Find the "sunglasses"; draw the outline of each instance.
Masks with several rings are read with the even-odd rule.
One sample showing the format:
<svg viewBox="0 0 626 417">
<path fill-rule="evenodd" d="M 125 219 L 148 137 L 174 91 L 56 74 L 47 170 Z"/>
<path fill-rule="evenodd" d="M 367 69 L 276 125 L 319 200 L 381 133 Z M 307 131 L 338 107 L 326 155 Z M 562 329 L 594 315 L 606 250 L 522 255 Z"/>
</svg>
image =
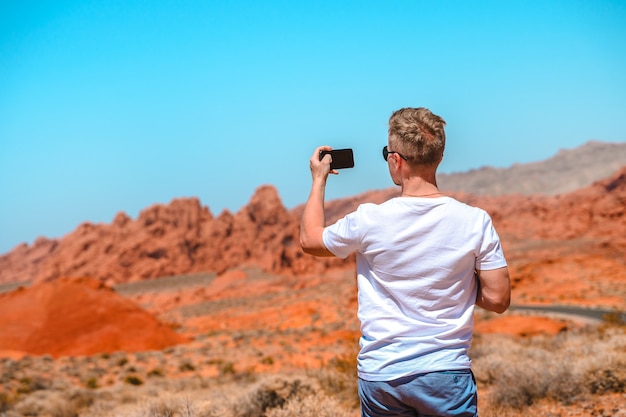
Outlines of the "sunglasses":
<svg viewBox="0 0 626 417">
<path fill-rule="evenodd" d="M 382 150 L 383 157 L 386 162 L 388 159 L 388 155 L 391 154 L 397 154 L 403 159 L 406 161 L 408 161 L 408 159 L 404 156 L 398 152 L 388 150 L 388 146 L 384 146 Z"/>
</svg>

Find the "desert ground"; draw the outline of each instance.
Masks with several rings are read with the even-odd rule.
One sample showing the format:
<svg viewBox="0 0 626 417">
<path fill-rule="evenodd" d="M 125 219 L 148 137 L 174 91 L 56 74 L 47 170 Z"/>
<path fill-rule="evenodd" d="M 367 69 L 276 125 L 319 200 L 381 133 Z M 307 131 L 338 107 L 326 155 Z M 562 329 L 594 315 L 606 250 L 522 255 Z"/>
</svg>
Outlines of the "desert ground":
<svg viewBox="0 0 626 417">
<path fill-rule="evenodd" d="M 102 305 L 108 305 L 109 322 L 99 320 L 102 327 L 119 325 L 128 316 L 103 300 L 110 297 L 132 301 L 182 337 L 183 341 L 163 348 L 107 351 L 85 354 L 30 355 L 19 352 L 4 352 L 0 364 L 1 379 L 0 410 L 1 416 L 288 416 L 358 416 L 355 370 L 358 332 L 354 270 L 337 269 L 318 276 L 298 277 L 270 274 L 254 267 L 216 273 L 175 276 L 94 289 Z M 512 310 L 500 316 L 480 310 L 476 312 L 477 331 L 472 350 L 475 374 L 479 385 L 481 416 L 615 416 L 626 415 L 626 326 L 615 317 L 600 321 L 582 317 Z M 615 297 L 625 297 L 624 289 L 609 282 L 599 286 L 591 281 L 590 286 L 598 289 L 598 303 L 591 302 L 586 286 L 561 297 L 546 291 L 551 285 L 533 286 L 514 293 L 514 303 L 528 299 L 546 302 L 554 295 L 560 302 L 602 307 L 606 306 L 605 292 Z M 123 331 L 125 338 L 133 338 L 133 331 Z"/>
<path fill-rule="evenodd" d="M 106 417 L 121 416 L 154 417 L 169 416 L 202 417 L 359 416 L 355 364 L 359 333 L 354 260 L 315 263 L 297 250 L 297 209 L 290 212 L 280 206 L 272 189 L 263 188 L 241 212 L 214 217 L 192 200 L 149 209 L 135 221 L 118 215 L 112 225 L 83 225 L 60 241 L 42 240 L 31 246 L 21 246 L 1 258 L 0 317 L 0 416 Z M 512 278 L 513 308 L 501 315 L 475 310 L 476 332 L 471 352 L 482 417 L 551 416 L 626 416 L 626 173 L 625 169 L 584 189 L 557 196 L 456 197 L 487 209 L 501 235 Z M 537 307 L 578 307 L 602 313 L 594 316 L 538 310 Z M 360 201 L 354 199 L 329 205 L 330 220 Z M 388 192 L 369 195 L 370 200 L 390 198 Z M 177 266 L 180 273 L 164 273 Z"/>
</svg>

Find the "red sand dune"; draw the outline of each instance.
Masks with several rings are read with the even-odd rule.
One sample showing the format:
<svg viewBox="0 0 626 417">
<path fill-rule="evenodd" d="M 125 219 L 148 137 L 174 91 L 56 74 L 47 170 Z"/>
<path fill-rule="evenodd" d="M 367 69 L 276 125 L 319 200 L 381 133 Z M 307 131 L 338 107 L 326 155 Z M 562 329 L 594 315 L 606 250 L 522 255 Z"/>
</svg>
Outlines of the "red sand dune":
<svg viewBox="0 0 626 417">
<path fill-rule="evenodd" d="M 121 296 L 95 279 L 85 278 L 70 279 L 64 278 L 50 282 L 38 284 L 26 289 L 20 289 L 0 296 L 0 351 L 20 351 L 31 354 L 49 354 L 55 357 L 65 356 L 86 355 L 103 352 L 156 350 L 187 341 L 169 327 L 128 299 Z"/>
</svg>

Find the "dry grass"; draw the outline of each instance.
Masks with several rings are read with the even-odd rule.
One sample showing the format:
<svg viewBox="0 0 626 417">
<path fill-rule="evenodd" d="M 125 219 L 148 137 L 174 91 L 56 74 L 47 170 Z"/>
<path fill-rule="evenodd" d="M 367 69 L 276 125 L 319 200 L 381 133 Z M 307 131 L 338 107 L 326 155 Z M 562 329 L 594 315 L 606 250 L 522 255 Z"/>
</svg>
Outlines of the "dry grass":
<svg viewBox="0 0 626 417">
<path fill-rule="evenodd" d="M 27 357 L 21 360 L 0 359 L 0 417 L 36 416 L 45 417 L 215 417 L 284 417 L 288 416 L 317 417 L 333 416 L 345 417 L 358 416 L 354 355 L 339 355 L 318 369 L 274 374 L 257 373 L 252 370 L 238 370 L 237 365 L 227 361 L 211 365 L 191 358 L 202 357 L 203 350 L 188 352 L 189 347 L 181 346 L 158 352 L 120 353 L 71 358 Z M 481 417 L 517 417 L 533 415 L 619 416 L 619 407 L 602 405 L 605 399 L 624 404 L 626 400 L 626 334 L 625 326 L 607 325 L 565 332 L 554 337 L 540 336 L 524 339 L 495 335 L 477 336 L 472 351 L 474 370 L 479 385 Z M 226 369 L 214 376 L 203 375 L 207 366 L 219 366 Z"/>
<path fill-rule="evenodd" d="M 610 394 L 622 394 L 626 392 L 626 332 L 624 326 L 603 326 L 593 330 L 587 329 L 571 332 L 565 332 L 553 337 L 541 336 L 525 339 L 519 339 L 503 336 L 478 337 L 472 350 L 474 371 L 479 385 L 479 392 L 486 392 L 486 406 L 482 411 L 482 417 L 520 416 L 527 415 L 528 409 L 540 404 L 558 404 L 562 407 L 576 408 L 576 404 L 592 401 L 594 397 Z"/>
<path fill-rule="evenodd" d="M 187 357 L 189 353 L 182 346 L 165 352 L 121 353 L 72 358 L 27 357 L 21 360 L 0 359 L 0 417 L 37 416 L 44 417 L 123 417 L 257 417 L 280 416 L 298 409 L 310 409 L 309 414 L 298 412 L 301 416 L 349 416 L 351 406 L 341 403 L 355 404 L 356 394 L 353 369 L 347 372 L 345 359 L 339 357 L 323 369 L 271 375 L 237 370 L 235 365 L 227 361 L 218 365 L 225 369 L 217 377 L 203 377 Z M 183 366 L 170 366 L 168 371 L 143 365 L 155 363 L 163 365 L 168 362 L 179 363 Z M 337 395 L 331 398 L 329 393 L 333 389 Z"/>
</svg>

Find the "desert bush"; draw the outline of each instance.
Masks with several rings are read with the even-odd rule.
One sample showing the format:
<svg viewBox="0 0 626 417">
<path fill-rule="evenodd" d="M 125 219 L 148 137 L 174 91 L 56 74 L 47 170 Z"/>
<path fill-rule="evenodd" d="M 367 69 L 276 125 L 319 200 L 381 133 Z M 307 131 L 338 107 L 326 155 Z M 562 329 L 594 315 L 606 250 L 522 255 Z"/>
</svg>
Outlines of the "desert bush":
<svg viewBox="0 0 626 417">
<path fill-rule="evenodd" d="M 190 362 L 189 361 L 185 361 L 179 365 L 179 371 L 183 372 L 188 371 L 193 371 L 195 370 L 195 366 Z"/>
<path fill-rule="evenodd" d="M 314 381 L 298 378 L 279 377 L 275 376 L 266 378 L 254 385 L 240 398 L 232 405 L 232 410 L 235 417 L 261 417 L 266 416 L 266 411 L 272 409 L 282 407 L 289 400 L 294 398 L 303 397 L 314 394 L 317 390 Z"/>
<path fill-rule="evenodd" d="M 3 413 L 10 409 L 12 405 L 13 401 L 9 394 L 5 392 L 0 392 L 0 413 Z"/>
<path fill-rule="evenodd" d="M 13 407 L 16 416 L 66 417 L 78 417 L 83 410 L 91 406 L 94 402 L 94 396 L 91 391 L 84 390 L 58 391 L 46 390 L 48 391 L 38 391 L 24 397 L 20 397 L 15 403 Z M 6 417 L 13 416 L 13 414 L 8 413 Z"/>
<path fill-rule="evenodd" d="M 180 408 L 179 413 L 182 417 L 195 417 L 196 415 L 196 411 L 194 406 L 187 397 Z"/>
<path fill-rule="evenodd" d="M 85 385 L 86 387 L 91 389 L 95 389 L 99 387 L 97 378 L 93 377 L 89 377 L 85 382 Z"/>
<path fill-rule="evenodd" d="M 39 390 L 43 390 L 47 388 L 49 384 L 49 382 L 38 376 L 34 377 L 26 376 L 19 379 L 19 386 L 16 391 L 21 394 L 27 394 Z"/>
<path fill-rule="evenodd" d="M 178 398 L 165 398 L 156 403 L 149 404 L 147 408 L 147 413 L 140 414 L 149 417 L 199 417 L 197 414 L 194 406 L 188 398 L 181 400 Z"/>
<path fill-rule="evenodd" d="M 81 389 L 77 389 L 69 393 L 67 400 L 77 409 L 84 409 L 90 407 L 94 403 L 95 399 L 95 395 L 90 391 Z"/>
<path fill-rule="evenodd" d="M 480 417 L 526 417 L 533 414 L 526 413 L 527 410 L 521 410 L 507 407 L 500 404 L 488 403 L 479 408 L 480 413 Z"/>
<path fill-rule="evenodd" d="M 236 373 L 235 367 L 233 363 L 231 362 L 224 362 L 219 364 L 219 372 L 220 376 L 235 375 Z"/>
<path fill-rule="evenodd" d="M 356 362 L 356 353 L 352 355 L 341 355 L 332 359 L 324 366 L 320 369 L 308 372 L 308 375 L 316 379 L 324 392 L 349 407 L 357 407 L 360 402 L 358 395 L 358 382 L 356 372 L 357 365 Z"/>
<path fill-rule="evenodd" d="M 17 416 L 40 416 L 45 411 L 43 403 L 33 396 L 30 396 L 17 403 L 14 408 Z"/>
<path fill-rule="evenodd" d="M 338 401 L 333 398 L 318 392 L 301 398 L 299 397 L 292 398 L 285 403 L 282 407 L 269 409 L 266 413 L 266 417 L 291 417 L 295 416 L 302 417 L 350 417 L 349 411 L 342 408 Z"/>
<path fill-rule="evenodd" d="M 150 370 L 147 375 L 149 377 L 160 377 L 164 376 L 164 372 L 162 369 L 158 368 L 153 368 L 155 369 Z"/>
<path fill-rule="evenodd" d="M 157 404 L 152 404 L 149 408 L 149 417 L 173 417 L 176 411 L 169 406 L 161 402 Z"/>
<path fill-rule="evenodd" d="M 567 332 L 554 337 L 541 336 L 525 339 L 518 339 L 494 336 L 487 339 L 479 338 L 477 344 L 472 350 L 474 372 L 479 383 L 493 386 L 489 398 L 490 407 L 521 409 L 544 399 L 553 400 L 565 405 L 571 404 L 591 394 L 610 392 L 624 392 L 626 388 L 626 337 L 623 330 L 617 327 L 612 330 L 604 329 L 601 335 L 595 331 Z"/>
<path fill-rule="evenodd" d="M 47 412 L 46 416 L 55 417 L 79 417 L 79 409 L 73 403 L 66 401 L 55 401 L 46 405 Z"/>
<path fill-rule="evenodd" d="M 128 375 L 124 380 L 125 383 L 132 385 L 141 385 L 143 384 L 143 380 L 137 376 L 135 375 Z"/>
<path fill-rule="evenodd" d="M 589 388 L 592 394 L 603 394 L 612 392 L 617 393 L 621 393 L 626 392 L 626 362 L 620 366 L 612 369 L 595 369 L 588 372 L 587 377 L 589 381 Z"/>
<path fill-rule="evenodd" d="M 611 326 L 617 325 L 618 326 L 626 326 L 626 311 L 620 311 L 615 311 L 610 313 L 606 313 L 603 317 L 603 320 Z"/>
<path fill-rule="evenodd" d="M 261 363 L 267 365 L 273 365 L 275 362 L 274 358 L 271 356 L 266 356 L 261 359 Z"/>
</svg>

